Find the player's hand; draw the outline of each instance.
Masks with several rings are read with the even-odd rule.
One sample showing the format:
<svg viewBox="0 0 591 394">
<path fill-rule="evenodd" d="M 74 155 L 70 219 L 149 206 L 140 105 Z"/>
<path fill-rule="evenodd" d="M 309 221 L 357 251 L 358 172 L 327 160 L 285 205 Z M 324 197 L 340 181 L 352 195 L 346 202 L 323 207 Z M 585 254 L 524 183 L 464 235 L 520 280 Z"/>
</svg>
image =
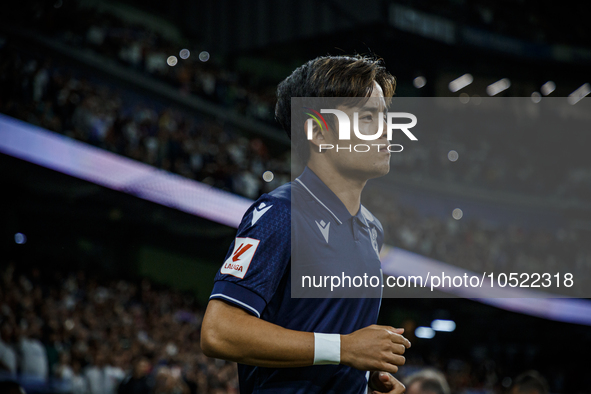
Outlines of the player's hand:
<svg viewBox="0 0 591 394">
<path fill-rule="evenodd" d="M 410 341 L 401 335 L 405 329 L 397 329 L 387 326 L 371 325 L 347 335 L 341 335 L 341 363 L 360 370 L 382 371 L 392 373 L 398 372 L 398 366 L 405 365 L 405 359 L 403 355 L 406 349 L 411 346 Z"/>
<path fill-rule="evenodd" d="M 372 391 L 371 390 L 370 394 L 401 394 L 405 392 L 406 388 L 403 384 L 391 375 L 391 373 L 374 371 L 370 376 L 369 387 Z"/>
</svg>

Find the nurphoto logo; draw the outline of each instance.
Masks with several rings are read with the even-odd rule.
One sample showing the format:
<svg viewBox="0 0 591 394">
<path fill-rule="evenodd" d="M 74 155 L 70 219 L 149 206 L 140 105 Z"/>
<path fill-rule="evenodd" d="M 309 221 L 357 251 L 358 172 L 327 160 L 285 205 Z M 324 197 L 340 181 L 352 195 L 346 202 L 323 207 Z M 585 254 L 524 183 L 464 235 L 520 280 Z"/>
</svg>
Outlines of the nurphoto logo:
<svg viewBox="0 0 591 394">
<path fill-rule="evenodd" d="M 393 130 L 401 130 L 411 141 L 417 141 L 417 138 L 408 130 L 417 125 L 417 119 L 414 114 L 405 112 L 379 112 L 380 121 L 378 123 L 378 131 L 374 134 L 365 134 L 360 131 L 359 124 L 359 112 L 353 112 L 353 131 L 356 137 L 364 141 L 373 141 L 379 139 L 383 134 L 384 123 L 383 119 L 384 115 L 386 119 L 386 126 L 387 140 L 392 141 Z M 349 117 L 345 112 L 335 109 L 321 109 L 320 112 L 308 107 L 304 107 L 304 109 L 312 112 L 304 112 L 311 117 L 306 122 L 307 139 L 312 141 L 313 135 L 313 123 L 315 122 L 321 130 L 328 129 L 327 123 L 322 114 L 326 113 L 333 114 L 337 117 L 339 133 L 338 138 L 341 141 L 351 140 L 351 123 Z M 401 144 L 360 144 L 344 146 L 329 144 L 319 144 L 319 151 L 331 149 L 344 150 L 359 152 L 367 152 L 371 150 L 371 146 L 375 146 L 377 151 L 387 145 L 387 150 L 392 153 L 402 152 L 403 148 Z M 409 119 L 411 123 L 394 123 L 394 119 L 400 119 L 402 118 Z"/>
</svg>

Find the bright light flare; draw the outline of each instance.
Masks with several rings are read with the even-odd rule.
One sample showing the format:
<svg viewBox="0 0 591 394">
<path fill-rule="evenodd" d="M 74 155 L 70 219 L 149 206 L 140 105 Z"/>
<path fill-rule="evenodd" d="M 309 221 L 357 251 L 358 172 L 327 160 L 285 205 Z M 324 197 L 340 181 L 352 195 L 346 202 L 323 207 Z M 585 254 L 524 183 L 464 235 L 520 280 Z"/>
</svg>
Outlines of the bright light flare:
<svg viewBox="0 0 591 394">
<path fill-rule="evenodd" d="M 435 331 L 448 332 L 452 332 L 454 331 L 456 327 L 456 323 L 454 321 L 450 320 L 436 319 L 437 320 L 433 320 L 431 324 L 431 328 Z"/>
<path fill-rule="evenodd" d="M 182 49 L 179 53 L 179 57 L 184 60 L 189 58 L 190 56 L 190 51 L 187 49 Z"/>
<path fill-rule="evenodd" d="M 450 91 L 452 92 L 456 92 L 464 88 L 469 85 L 473 82 L 473 77 L 471 74 L 467 73 L 450 82 L 448 86 Z"/>
<path fill-rule="evenodd" d="M 202 51 L 199 55 L 199 60 L 203 62 L 207 62 L 210 58 L 210 54 L 206 51 Z"/>
<path fill-rule="evenodd" d="M 459 156 L 458 152 L 454 150 L 450 150 L 447 155 L 448 159 L 452 162 L 454 162 L 458 160 Z"/>
<path fill-rule="evenodd" d="M 16 244 L 25 244 L 27 240 L 26 236 L 22 233 L 19 232 L 14 235 L 14 240 Z"/>
<path fill-rule="evenodd" d="M 430 339 L 434 337 L 435 335 L 435 331 L 430 327 L 420 326 L 415 329 L 415 335 L 417 338 Z"/>
<path fill-rule="evenodd" d="M 413 84 L 415 88 L 419 89 L 425 86 L 426 84 L 426 78 L 422 76 L 418 76 L 413 80 Z"/>
<path fill-rule="evenodd" d="M 554 92 L 556 88 L 556 84 L 552 81 L 547 81 L 546 83 L 542 85 L 540 89 L 541 93 L 545 96 L 547 96 L 553 92 Z"/>
<path fill-rule="evenodd" d="M 589 83 L 585 83 L 577 89 L 568 95 L 567 100 L 571 105 L 577 104 L 576 103 L 591 93 L 591 86 Z"/>
<path fill-rule="evenodd" d="M 263 174 L 263 180 L 267 182 L 271 182 L 274 178 L 274 176 L 273 172 L 269 171 L 265 171 Z"/>
<path fill-rule="evenodd" d="M 509 88 L 511 85 L 510 81 L 508 78 L 504 78 L 491 84 L 487 86 L 486 91 L 489 96 L 494 96 Z"/>
<path fill-rule="evenodd" d="M 167 59 L 167 64 L 172 67 L 176 65 L 178 62 L 178 60 L 176 56 L 169 56 Z"/>
</svg>

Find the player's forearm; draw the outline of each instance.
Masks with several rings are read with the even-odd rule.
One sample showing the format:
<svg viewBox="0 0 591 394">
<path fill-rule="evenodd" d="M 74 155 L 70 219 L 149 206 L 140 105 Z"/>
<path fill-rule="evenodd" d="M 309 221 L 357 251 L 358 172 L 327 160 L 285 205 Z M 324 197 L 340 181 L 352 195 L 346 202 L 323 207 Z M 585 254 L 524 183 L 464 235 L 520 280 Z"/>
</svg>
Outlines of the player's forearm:
<svg viewBox="0 0 591 394">
<path fill-rule="evenodd" d="M 204 354 L 211 357 L 234 361 L 244 364 L 275 368 L 288 367 L 299 367 L 312 365 L 314 358 L 314 333 L 289 330 L 257 318 L 238 308 L 219 300 L 212 300 L 209 304 L 203 320 L 201 339 L 201 344 Z"/>
</svg>

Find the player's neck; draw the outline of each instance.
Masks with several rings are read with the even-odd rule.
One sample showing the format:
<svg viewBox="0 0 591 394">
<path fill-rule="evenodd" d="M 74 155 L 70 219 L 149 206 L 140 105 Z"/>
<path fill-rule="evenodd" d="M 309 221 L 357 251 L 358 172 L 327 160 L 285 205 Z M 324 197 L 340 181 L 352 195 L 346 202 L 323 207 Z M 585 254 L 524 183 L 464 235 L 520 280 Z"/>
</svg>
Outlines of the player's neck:
<svg viewBox="0 0 591 394">
<path fill-rule="evenodd" d="M 361 193 L 367 181 L 345 176 L 330 165 L 321 165 L 311 160 L 307 165 L 340 200 L 345 206 L 351 215 L 356 215 L 360 208 Z"/>
</svg>

